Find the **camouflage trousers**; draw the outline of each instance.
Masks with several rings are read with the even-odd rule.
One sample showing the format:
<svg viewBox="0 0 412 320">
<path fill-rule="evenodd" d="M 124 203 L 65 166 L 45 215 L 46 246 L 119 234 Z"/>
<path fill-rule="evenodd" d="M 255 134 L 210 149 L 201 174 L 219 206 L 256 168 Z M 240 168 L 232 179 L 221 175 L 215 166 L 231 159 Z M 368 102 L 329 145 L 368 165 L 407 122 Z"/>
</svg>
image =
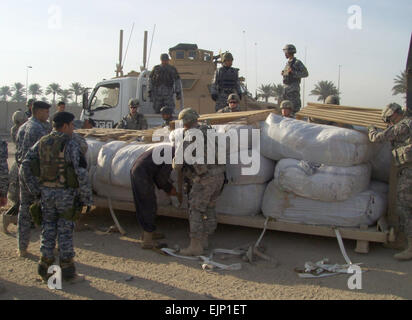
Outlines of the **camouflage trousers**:
<svg viewBox="0 0 412 320">
<path fill-rule="evenodd" d="M 228 104 L 227 100 L 229 95 L 233 93 L 236 93 L 236 90 L 227 90 L 225 91 L 219 92 L 218 97 L 216 101 L 215 111 L 217 112 L 218 111 L 221 109 L 225 108 Z"/>
<path fill-rule="evenodd" d="M 18 163 L 14 162 L 10 170 L 9 179 L 8 199 L 14 203 L 15 204 L 19 203 L 20 201 L 20 194 L 19 177 L 18 173 L 19 169 L 17 164 Z"/>
<path fill-rule="evenodd" d="M 284 85 L 283 101 L 284 100 L 288 100 L 292 102 L 294 109 L 294 113 L 300 111 L 301 107 L 300 87 L 300 85 L 298 84 L 293 84 L 291 85 Z"/>
<path fill-rule="evenodd" d="M 214 210 L 215 204 L 217 199 L 220 194 L 224 181 L 224 174 L 222 173 L 216 175 L 203 177 L 198 181 L 193 181 L 191 190 L 189 194 L 189 212 L 190 234 L 190 238 L 202 239 L 204 235 L 212 235 L 217 226 L 216 214 Z"/>
<path fill-rule="evenodd" d="M 18 249 L 21 250 L 27 250 L 30 241 L 31 227 L 32 220 L 31 215 L 29 211 L 30 206 L 34 203 L 35 197 L 31 194 L 22 182 L 20 185 L 20 203 L 18 217 L 17 229 L 17 233 Z"/>
<path fill-rule="evenodd" d="M 41 206 L 42 214 L 41 237 L 41 245 L 40 250 L 43 257 L 50 259 L 54 258 L 54 249 L 57 241 L 61 260 L 69 260 L 75 256 L 73 245 L 73 238 L 74 222 L 61 218 L 60 214 L 73 207 L 75 191 L 70 189 L 61 189 L 47 188 L 43 187 L 41 191 Z"/>
<path fill-rule="evenodd" d="M 396 211 L 399 217 L 400 221 L 400 227 L 401 231 L 405 233 L 407 237 L 412 237 L 412 168 L 405 168 L 401 169 L 398 175 L 397 194 L 397 206 Z"/>
<path fill-rule="evenodd" d="M 160 86 L 155 88 L 154 88 L 152 93 L 153 101 L 153 108 L 156 113 L 160 113 L 161 108 L 164 107 L 168 107 L 172 109 L 173 110 L 175 110 L 175 104 L 173 88 L 170 88 L 163 85 Z"/>
</svg>

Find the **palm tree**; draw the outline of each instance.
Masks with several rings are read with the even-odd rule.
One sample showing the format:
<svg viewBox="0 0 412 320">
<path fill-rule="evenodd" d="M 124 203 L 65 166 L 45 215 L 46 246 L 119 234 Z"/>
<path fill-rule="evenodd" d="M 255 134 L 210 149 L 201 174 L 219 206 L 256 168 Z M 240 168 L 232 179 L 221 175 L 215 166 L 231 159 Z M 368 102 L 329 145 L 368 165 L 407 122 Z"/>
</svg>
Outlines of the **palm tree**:
<svg viewBox="0 0 412 320">
<path fill-rule="evenodd" d="M 61 101 L 62 101 L 66 103 L 68 103 L 68 100 L 72 98 L 72 91 L 69 89 L 63 89 L 65 90 L 60 90 L 58 94 L 59 97 Z"/>
<path fill-rule="evenodd" d="M 22 103 L 20 102 L 25 102 L 26 98 L 24 95 L 24 85 L 21 83 L 18 82 L 13 85 L 12 89 L 11 89 L 14 93 L 12 97 L 12 101 Z"/>
<path fill-rule="evenodd" d="M 284 90 L 284 86 L 281 84 L 275 85 L 277 84 L 273 84 L 272 89 L 273 93 L 273 97 L 278 100 L 277 101 L 279 106 L 283 99 Z"/>
<path fill-rule="evenodd" d="M 12 92 L 10 87 L 8 86 L 4 86 L 0 88 L 0 93 L 1 101 L 7 101 L 7 98 L 12 96 Z"/>
<path fill-rule="evenodd" d="M 262 84 L 258 89 L 259 94 L 258 95 L 259 98 L 264 98 L 266 103 L 267 103 L 269 98 L 272 97 L 273 97 L 273 89 L 271 84 L 265 85 Z"/>
<path fill-rule="evenodd" d="M 55 83 L 51 83 L 46 89 L 46 95 L 48 95 L 52 94 L 53 96 L 53 105 L 55 105 L 55 97 L 57 93 L 58 95 L 61 90 L 61 86 L 59 84 Z"/>
<path fill-rule="evenodd" d="M 407 88 L 406 71 L 403 71 L 399 76 L 398 74 L 394 80 L 395 85 L 392 89 L 393 93 L 393 95 L 402 94 L 406 96 Z"/>
<path fill-rule="evenodd" d="M 328 81 L 320 81 L 315 85 L 315 90 L 314 88 L 309 95 L 313 95 L 318 96 L 318 101 L 323 101 L 324 104 L 326 99 L 329 95 L 334 95 L 339 96 L 339 94 L 338 90 L 333 83 L 334 82 Z"/>
<path fill-rule="evenodd" d="M 78 96 L 82 95 L 84 90 L 84 87 L 78 82 L 76 82 L 71 84 L 70 89 L 75 96 L 75 100 L 76 106 L 78 103 Z"/>
<path fill-rule="evenodd" d="M 29 93 L 31 94 L 32 98 L 36 100 L 36 97 L 43 94 L 43 90 L 42 90 L 40 85 L 38 84 L 31 84 L 29 87 Z"/>
</svg>

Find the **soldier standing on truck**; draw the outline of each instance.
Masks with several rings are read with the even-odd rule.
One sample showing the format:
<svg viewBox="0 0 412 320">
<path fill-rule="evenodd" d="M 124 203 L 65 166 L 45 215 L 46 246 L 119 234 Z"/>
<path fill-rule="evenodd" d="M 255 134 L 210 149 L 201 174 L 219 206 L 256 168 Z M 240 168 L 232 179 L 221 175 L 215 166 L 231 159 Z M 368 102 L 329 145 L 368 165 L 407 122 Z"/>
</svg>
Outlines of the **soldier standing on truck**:
<svg viewBox="0 0 412 320">
<path fill-rule="evenodd" d="M 237 94 L 240 100 L 242 99 L 242 95 L 240 86 L 239 75 L 239 69 L 232 67 L 233 61 L 233 57 L 231 53 L 227 52 L 223 54 L 222 61 L 223 66 L 216 71 L 214 79 L 214 82 L 211 87 L 211 97 L 216 103 L 215 111 L 217 112 L 225 107 L 227 103 L 228 96 L 233 93 Z"/>
<path fill-rule="evenodd" d="M 284 89 L 283 100 L 288 100 L 292 102 L 294 109 L 294 113 L 296 113 L 301 109 L 300 86 L 301 79 L 308 77 L 308 72 L 306 68 L 302 62 L 294 57 L 297 51 L 295 46 L 291 44 L 287 44 L 283 50 L 288 61 L 284 69 L 281 73 L 283 79 Z"/>
<path fill-rule="evenodd" d="M 19 181 L 22 182 L 20 174 L 21 165 L 29 149 L 42 137 L 49 133 L 50 123 L 48 123 L 50 104 L 40 101 L 36 101 L 33 105 L 33 115 L 28 121 L 21 126 L 18 132 L 16 142 L 16 161 L 19 167 Z M 24 183 L 20 183 L 20 204 L 18 216 L 17 241 L 18 239 L 18 254 L 21 258 L 27 256 L 27 250 L 30 239 L 30 231 L 32 224 L 32 220 L 29 211 L 29 207 L 35 200 Z"/>
<path fill-rule="evenodd" d="M 162 107 L 166 106 L 174 110 L 175 108 L 174 93 L 176 93 L 176 99 L 181 101 L 182 95 L 182 91 L 180 77 L 178 73 L 177 69 L 169 64 L 169 55 L 165 53 L 160 56 L 161 64 L 155 66 L 150 74 L 149 83 L 149 88 L 148 92 L 150 100 L 153 102 L 153 108 L 156 113 L 159 114 Z"/>
<path fill-rule="evenodd" d="M 130 99 L 129 102 L 129 110 L 130 110 L 129 114 L 120 121 L 115 128 L 118 129 L 141 130 L 145 130 L 148 129 L 148 124 L 143 114 L 139 113 L 138 110 L 140 104 L 138 99 Z"/>
<path fill-rule="evenodd" d="M 406 250 L 395 255 L 394 258 L 398 260 L 412 260 L 412 118 L 407 116 L 400 105 L 393 103 L 385 108 L 382 113 L 382 118 L 384 122 L 388 124 L 388 128 L 382 132 L 378 132 L 377 127 L 369 126 L 369 138 L 371 142 L 383 142 L 390 141 L 392 146 L 392 154 L 398 169 L 397 194 L 396 211 L 400 220 L 400 231 L 406 235 L 408 246 Z"/>
<path fill-rule="evenodd" d="M 41 224 L 41 258 L 38 265 L 38 273 L 46 283 L 49 277 L 48 268 L 55 262 L 54 250 L 57 238 L 59 250 L 59 260 L 63 281 L 74 283 L 84 280 L 84 276 L 76 273 L 74 261 L 73 235 L 74 223 L 80 216 L 82 207 L 86 205 L 92 205 L 92 191 L 89 180 L 87 166 L 78 143 L 72 137 L 74 126 L 74 115 L 67 112 L 59 112 L 53 118 L 53 124 L 54 130 L 49 134 L 41 138 L 27 154 L 22 164 L 21 175 L 29 191 L 35 199 L 40 199 L 38 204 L 31 206 L 30 211 L 35 221 Z"/>
<path fill-rule="evenodd" d="M 184 178 L 188 180 L 190 190 L 188 199 L 189 203 L 190 243 L 189 247 L 180 251 L 180 254 L 188 256 L 196 256 L 201 255 L 208 246 L 208 237 L 213 234 L 217 226 L 216 214 L 214 210 L 215 204 L 223 186 L 225 166 L 216 164 L 207 164 L 207 132 L 213 129 L 207 125 L 199 125 L 198 120 L 199 116 L 196 111 L 190 108 L 186 108 L 180 112 L 178 119 L 183 121 L 184 130 L 183 137 L 183 155 L 191 143 L 196 143 L 196 139 L 195 134 L 200 131 L 203 136 L 203 142 L 205 145 L 203 155 L 196 155 L 203 159 L 202 164 L 196 161 L 192 164 L 187 163 L 184 158 L 183 164 L 178 164 L 175 157 L 173 161 L 173 166 L 175 170 L 180 171 Z M 178 153 L 177 149 L 182 147 L 177 144 L 175 153 Z M 181 194 L 181 185 L 178 191 Z M 193 133 L 193 129 L 199 130 Z"/>
<path fill-rule="evenodd" d="M 227 102 L 228 106 L 224 107 L 224 108 L 217 111 L 218 113 L 222 113 L 239 112 L 241 111 L 239 106 L 240 100 L 237 94 L 230 94 L 227 100 Z"/>
</svg>

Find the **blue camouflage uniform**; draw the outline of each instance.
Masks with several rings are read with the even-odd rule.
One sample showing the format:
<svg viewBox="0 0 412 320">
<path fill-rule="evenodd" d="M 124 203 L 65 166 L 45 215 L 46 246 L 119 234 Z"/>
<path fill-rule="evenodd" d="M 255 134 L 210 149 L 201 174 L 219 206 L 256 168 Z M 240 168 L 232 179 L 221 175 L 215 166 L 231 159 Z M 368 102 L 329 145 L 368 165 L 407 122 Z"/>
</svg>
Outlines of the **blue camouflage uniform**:
<svg viewBox="0 0 412 320">
<path fill-rule="evenodd" d="M 8 157 L 8 147 L 6 142 L 1 140 L 0 141 L 0 197 L 5 197 L 7 196 L 8 186 L 9 184 L 8 167 L 7 161 Z"/>
<path fill-rule="evenodd" d="M 16 143 L 16 161 L 20 169 L 25 156 L 30 148 L 42 137 L 46 135 L 50 132 L 50 124 L 42 122 L 33 117 L 32 117 L 20 127 L 17 134 Z M 19 250 L 27 250 L 28 244 L 29 246 L 30 237 L 31 217 L 29 211 L 29 207 L 35 200 L 28 190 L 24 183 L 20 183 L 20 204 L 18 218 L 18 233 L 17 231 L 18 247 Z M 19 175 L 22 174 L 20 170 Z"/>
<path fill-rule="evenodd" d="M 57 240 L 59 245 L 60 261 L 67 261 L 72 259 L 75 255 L 73 245 L 73 236 L 74 222 L 61 216 L 73 207 L 75 198 L 79 197 L 79 200 L 82 205 L 92 205 L 92 191 L 86 166 L 81 163 L 82 152 L 80 146 L 76 140 L 61 132 L 54 131 L 42 140 L 49 138 L 62 138 L 67 139 L 63 149 L 65 163 L 72 166 L 76 175 L 79 186 L 78 188 L 63 187 L 58 184 L 53 185 L 42 181 L 32 173 L 30 164 L 34 160 L 40 161 L 40 168 L 42 164 L 39 151 L 40 147 L 40 142 L 36 143 L 34 147 L 31 148 L 23 162 L 21 172 L 23 180 L 34 197 L 40 199 L 42 215 L 41 236 L 41 246 L 40 250 L 43 258 L 50 260 L 54 260 L 54 250 Z"/>
</svg>

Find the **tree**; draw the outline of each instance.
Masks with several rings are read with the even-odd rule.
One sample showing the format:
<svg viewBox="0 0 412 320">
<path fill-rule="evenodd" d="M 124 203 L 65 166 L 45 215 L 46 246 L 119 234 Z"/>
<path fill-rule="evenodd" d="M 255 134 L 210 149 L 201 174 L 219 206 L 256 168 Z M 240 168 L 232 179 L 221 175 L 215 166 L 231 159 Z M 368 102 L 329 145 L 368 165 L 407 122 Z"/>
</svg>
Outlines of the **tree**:
<svg viewBox="0 0 412 320">
<path fill-rule="evenodd" d="M 57 93 L 58 95 L 61 90 L 61 86 L 59 84 L 55 83 L 51 83 L 46 89 L 46 95 L 48 95 L 52 94 L 53 96 L 53 105 L 55 105 L 55 97 Z"/>
<path fill-rule="evenodd" d="M 76 106 L 78 103 L 78 96 L 82 95 L 84 90 L 84 87 L 78 82 L 76 82 L 71 84 L 70 89 L 75 96 L 75 100 Z"/>
<path fill-rule="evenodd" d="M 399 76 L 398 74 L 394 80 L 395 85 L 392 89 L 393 93 L 393 95 L 402 94 L 406 96 L 407 88 L 406 71 L 403 71 Z"/>
<path fill-rule="evenodd" d="M 42 90 L 40 85 L 38 84 L 31 84 L 29 87 L 29 92 L 32 97 L 32 98 L 36 100 L 36 97 L 43 94 L 43 90 Z"/>
<path fill-rule="evenodd" d="M 1 101 L 7 101 L 7 98 L 12 96 L 12 92 L 10 87 L 8 86 L 4 86 L 0 88 L 0 93 Z"/>
<path fill-rule="evenodd" d="M 284 90 L 284 86 L 281 84 L 275 85 L 277 84 L 273 84 L 272 88 L 273 96 L 277 101 L 279 106 L 283 99 Z"/>
<path fill-rule="evenodd" d="M 259 94 L 258 95 L 259 98 L 261 98 L 265 99 L 266 104 L 267 103 L 269 98 L 272 97 L 273 97 L 273 88 L 271 84 L 265 85 L 262 84 L 258 89 Z"/>
<path fill-rule="evenodd" d="M 62 101 L 66 103 L 68 103 L 68 100 L 72 98 L 72 91 L 69 89 L 63 89 L 65 90 L 60 90 L 58 94 L 59 97 L 61 101 Z"/>
<path fill-rule="evenodd" d="M 12 89 L 11 89 L 14 94 L 13 93 L 12 100 L 14 102 L 19 102 L 17 103 L 25 102 L 26 98 L 23 92 L 24 92 L 24 85 L 21 83 L 18 82 L 13 85 Z"/>
<path fill-rule="evenodd" d="M 324 104 L 326 99 L 326 98 L 331 95 L 335 95 L 339 96 L 339 94 L 338 90 L 333 83 L 334 82 L 328 81 L 320 81 L 315 85 L 315 89 L 311 91 L 310 95 L 318 96 L 318 101 L 323 101 Z"/>
</svg>

